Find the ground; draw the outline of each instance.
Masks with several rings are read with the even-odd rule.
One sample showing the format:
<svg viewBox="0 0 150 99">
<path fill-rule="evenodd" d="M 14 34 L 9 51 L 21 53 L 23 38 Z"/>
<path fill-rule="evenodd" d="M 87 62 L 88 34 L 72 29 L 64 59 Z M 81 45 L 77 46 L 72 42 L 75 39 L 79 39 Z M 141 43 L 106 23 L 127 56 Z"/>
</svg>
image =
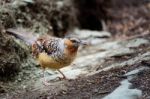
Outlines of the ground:
<svg viewBox="0 0 150 99">
<path fill-rule="evenodd" d="M 107 99 L 107 95 L 109 95 L 118 89 L 121 84 L 121 81 L 128 80 L 132 84 L 128 90 L 136 89 L 138 92 L 142 92 L 142 96 L 136 93 L 134 94 L 136 98 L 130 98 L 133 99 L 149 99 L 150 93 L 150 61 L 150 41 L 149 24 L 150 14 L 148 13 L 149 9 L 149 3 L 143 3 L 145 4 L 138 5 L 122 8 L 122 10 L 115 10 L 118 12 L 116 17 L 112 13 L 112 18 L 106 21 L 106 28 L 109 32 L 104 31 L 100 32 L 101 31 L 79 30 L 81 29 L 74 30 L 74 34 L 79 37 L 88 41 L 90 45 L 85 47 L 81 47 L 77 57 L 73 64 L 69 66 L 62 69 L 63 73 L 69 78 L 66 80 L 58 80 L 57 77 L 60 76 L 57 72 L 47 70 L 47 78 L 51 84 L 50 86 L 44 86 L 42 83 L 42 71 L 38 64 L 30 54 L 23 61 L 21 70 L 13 79 L 9 80 L 0 81 L 0 98 L 13 99 L 71 99 L 69 98 L 78 99 L 100 99 L 104 98 Z M 38 32 L 44 32 L 48 30 L 43 28 L 44 25 L 49 24 L 42 21 L 42 26 L 39 25 L 37 26 L 43 29 L 37 29 Z M 27 28 L 29 24 L 27 20 L 31 19 L 25 19 L 28 23 L 22 23 L 23 27 Z M 35 28 L 33 23 L 33 27 L 28 29 L 33 31 Z M 27 7 L 24 13 L 25 15 L 27 11 Z M 9 27 L 9 25 L 5 24 L 5 27 Z M 123 12 L 126 15 L 121 16 Z M 34 20 L 37 22 L 38 18 Z M 19 42 L 23 45 L 25 43 Z M 111 97 L 114 99 L 115 95 Z M 91 33 L 88 35 L 85 33 Z M 111 14 L 113 11 L 110 11 Z M 131 12 L 134 11 L 134 13 Z"/>
</svg>

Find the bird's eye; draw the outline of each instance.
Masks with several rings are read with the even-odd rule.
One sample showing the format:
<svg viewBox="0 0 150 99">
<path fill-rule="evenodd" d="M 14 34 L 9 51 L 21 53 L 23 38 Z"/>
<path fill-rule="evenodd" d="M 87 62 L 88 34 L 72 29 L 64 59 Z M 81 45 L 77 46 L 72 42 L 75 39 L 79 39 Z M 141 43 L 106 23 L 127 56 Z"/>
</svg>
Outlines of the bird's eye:
<svg viewBox="0 0 150 99">
<path fill-rule="evenodd" d="M 74 40 L 70 40 L 74 43 L 78 42 L 75 40 Z"/>
<path fill-rule="evenodd" d="M 79 43 L 81 41 L 79 39 L 75 38 L 70 38 L 70 41 L 73 43 Z"/>
</svg>

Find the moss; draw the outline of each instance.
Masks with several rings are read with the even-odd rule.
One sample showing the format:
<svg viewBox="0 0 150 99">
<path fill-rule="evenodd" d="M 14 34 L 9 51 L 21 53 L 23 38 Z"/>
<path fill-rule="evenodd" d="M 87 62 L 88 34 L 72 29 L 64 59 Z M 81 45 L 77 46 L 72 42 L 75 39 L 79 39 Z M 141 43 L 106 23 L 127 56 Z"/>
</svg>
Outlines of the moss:
<svg viewBox="0 0 150 99">
<path fill-rule="evenodd" d="M 4 77 L 10 78 L 14 76 L 16 74 L 21 70 L 21 65 L 22 61 L 24 61 L 27 57 L 29 53 L 29 51 L 27 47 L 23 46 L 22 45 L 24 44 L 20 44 L 13 39 L 13 38 L 2 32 L 0 32 L 0 64 L 1 62 L 0 67 L 0 74 L 1 78 L 6 78 Z"/>
</svg>

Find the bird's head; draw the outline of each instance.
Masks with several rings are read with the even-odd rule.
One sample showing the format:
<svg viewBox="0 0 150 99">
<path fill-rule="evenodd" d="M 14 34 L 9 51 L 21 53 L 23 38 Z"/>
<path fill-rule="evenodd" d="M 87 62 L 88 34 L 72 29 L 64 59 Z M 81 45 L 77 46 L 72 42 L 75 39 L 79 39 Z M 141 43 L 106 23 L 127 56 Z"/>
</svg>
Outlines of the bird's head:
<svg viewBox="0 0 150 99">
<path fill-rule="evenodd" d="M 77 51 L 77 49 L 78 49 L 80 45 L 87 45 L 87 42 L 79 39 L 77 38 L 68 38 L 66 39 L 65 40 L 65 46 L 69 49 L 73 51 Z"/>
</svg>

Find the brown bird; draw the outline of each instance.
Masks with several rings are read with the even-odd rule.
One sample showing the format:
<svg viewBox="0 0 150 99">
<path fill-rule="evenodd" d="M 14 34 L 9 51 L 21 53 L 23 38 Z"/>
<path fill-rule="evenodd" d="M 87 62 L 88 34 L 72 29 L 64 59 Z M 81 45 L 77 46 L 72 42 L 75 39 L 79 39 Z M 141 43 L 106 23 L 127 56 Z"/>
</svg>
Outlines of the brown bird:
<svg viewBox="0 0 150 99">
<path fill-rule="evenodd" d="M 77 38 L 59 38 L 48 36 L 49 35 L 39 37 L 36 35 L 31 34 L 33 33 L 26 33 L 28 32 L 22 33 L 23 32 L 22 30 L 8 29 L 6 32 L 13 35 L 18 38 L 24 41 L 28 44 L 32 46 L 32 54 L 39 62 L 43 70 L 43 75 L 44 79 L 43 83 L 46 85 L 49 85 L 45 78 L 45 69 L 48 68 L 57 70 L 62 75 L 65 80 L 66 76 L 60 71 L 60 68 L 62 68 L 71 64 L 75 58 L 77 54 L 78 49 L 80 45 L 84 45 L 88 44 L 84 41 Z"/>
</svg>

